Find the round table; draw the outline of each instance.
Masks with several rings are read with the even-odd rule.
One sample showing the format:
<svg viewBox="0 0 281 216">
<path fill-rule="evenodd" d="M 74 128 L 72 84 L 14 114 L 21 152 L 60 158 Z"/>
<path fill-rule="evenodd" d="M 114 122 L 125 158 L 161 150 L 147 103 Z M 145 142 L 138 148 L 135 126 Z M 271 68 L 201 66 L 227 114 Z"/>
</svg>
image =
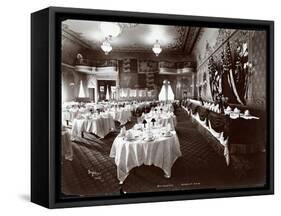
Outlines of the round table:
<svg viewBox="0 0 281 216">
<path fill-rule="evenodd" d="M 63 128 L 61 134 L 61 141 L 62 151 L 63 157 L 67 160 L 68 160 L 72 161 L 73 157 L 72 143 L 70 137 L 70 133 L 69 135 L 68 129 Z"/>
<path fill-rule="evenodd" d="M 143 114 L 140 118 L 139 121 L 141 122 L 145 119 L 147 123 L 150 123 L 153 118 L 155 119 L 155 124 L 163 127 L 167 127 L 170 123 L 172 131 L 173 130 L 175 130 L 177 122 L 176 120 L 176 116 L 171 112 L 164 112 L 156 111 L 158 112 L 152 111 L 151 112 L 147 114 Z"/>
<path fill-rule="evenodd" d="M 175 131 L 171 132 L 170 136 L 164 136 L 160 128 L 155 129 L 150 129 L 154 136 L 154 140 L 149 141 L 144 139 L 146 132 L 140 130 L 132 129 L 130 130 L 133 135 L 133 140 L 126 140 L 126 138 L 122 136 L 118 135 L 114 141 L 110 153 L 110 157 L 115 158 L 115 163 L 117 167 L 117 177 L 121 185 L 128 175 L 130 170 L 135 167 L 141 166 L 142 164 L 147 165 L 153 165 L 160 168 L 164 171 L 165 177 L 171 177 L 171 169 L 176 159 L 182 155 L 179 142 L 178 137 Z"/>
<path fill-rule="evenodd" d="M 111 109 L 109 112 L 112 116 L 115 121 L 117 121 L 122 125 L 126 124 L 127 122 L 131 120 L 132 115 L 130 110 L 126 108 L 119 108 L 117 109 Z"/>
<path fill-rule="evenodd" d="M 114 121 L 111 115 L 107 114 L 100 114 L 100 115 L 93 116 L 95 115 L 91 115 L 88 117 L 83 117 L 74 119 L 72 126 L 71 136 L 73 141 L 79 137 L 83 137 L 83 132 L 93 133 L 94 134 L 101 138 L 103 138 L 110 132 L 115 130 L 115 126 Z"/>
</svg>

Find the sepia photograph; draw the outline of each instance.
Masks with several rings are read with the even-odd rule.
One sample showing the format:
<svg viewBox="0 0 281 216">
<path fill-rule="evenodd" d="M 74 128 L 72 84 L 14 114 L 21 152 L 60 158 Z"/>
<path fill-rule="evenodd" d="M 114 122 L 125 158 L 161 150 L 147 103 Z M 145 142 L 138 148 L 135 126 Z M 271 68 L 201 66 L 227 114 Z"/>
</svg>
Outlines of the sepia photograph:
<svg viewBox="0 0 281 216">
<path fill-rule="evenodd" d="M 266 30 L 216 28 L 212 27 L 116 22 L 90 20 L 66 19 L 61 22 L 61 71 L 57 71 L 61 77 L 61 104 L 56 105 L 61 107 L 60 174 L 60 198 L 101 197 L 128 194 L 175 191 L 191 191 L 199 189 L 234 189 L 264 187 L 267 179 L 267 104 L 267 48 L 267 34 Z"/>
</svg>

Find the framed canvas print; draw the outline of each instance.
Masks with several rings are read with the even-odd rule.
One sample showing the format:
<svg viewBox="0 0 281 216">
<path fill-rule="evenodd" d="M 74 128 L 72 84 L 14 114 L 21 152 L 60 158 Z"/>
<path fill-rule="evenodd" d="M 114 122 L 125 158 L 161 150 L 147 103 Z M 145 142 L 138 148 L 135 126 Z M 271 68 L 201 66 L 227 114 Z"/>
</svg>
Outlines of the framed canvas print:
<svg viewBox="0 0 281 216">
<path fill-rule="evenodd" d="M 32 131 L 31 156 L 31 198 L 32 202 L 51 208 L 191 199 L 273 194 L 273 113 L 274 21 L 217 18 L 113 11 L 51 7 L 31 14 L 31 98 Z"/>
</svg>

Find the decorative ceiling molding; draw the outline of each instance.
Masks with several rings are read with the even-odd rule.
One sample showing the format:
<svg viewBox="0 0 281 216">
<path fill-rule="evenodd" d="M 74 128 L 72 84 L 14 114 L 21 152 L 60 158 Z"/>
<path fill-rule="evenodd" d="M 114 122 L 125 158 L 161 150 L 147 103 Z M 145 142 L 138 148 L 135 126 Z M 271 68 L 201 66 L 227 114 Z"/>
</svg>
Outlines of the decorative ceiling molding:
<svg viewBox="0 0 281 216">
<path fill-rule="evenodd" d="M 177 32 L 179 36 L 175 42 L 166 48 L 182 50 L 185 45 L 187 36 L 189 31 L 189 27 L 179 26 L 181 27 L 175 26 L 174 27 Z"/>
<path fill-rule="evenodd" d="M 186 38 L 183 52 L 187 54 L 190 54 L 192 51 L 199 35 L 200 31 L 201 28 L 197 27 L 190 27 L 187 35 Z"/>
<path fill-rule="evenodd" d="M 69 29 L 68 29 L 67 25 L 63 24 L 62 25 L 62 40 L 64 40 L 66 38 L 76 43 L 77 43 L 86 48 L 91 48 L 91 44 L 90 46 L 89 41 L 86 41 L 80 38 L 79 34 L 78 34 L 74 32 Z"/>
<path fill-rule="evenodd" d="M 127 29 L 133 28 L 139 25 L 136 23 L 119 23 L 117 24 L 121 27 L 122 31 L 126 30 Z"/>
<path fill-rule="evenodd" d="M 153 42 L 153 38 L 159 39 L 163 52 L 168 52 L 174 54 L 190 54 L 193 48 L 200 29 L 199 27 L 177 26 L 172 26 L 128 23 L 116 23 L 122 28 L 122 32 L 115 40 L 115 37 L 111 43 L 114 52 L 151 52 Z M 104 40 L 104 37 L 100 31 L 98 21 L 90 21 L 68 20 L 63 25 L 63 33 L 71 39 L 81 44 L 85 47 L 100 51 L 100 46 Z"/>
<path fill-rule="evenodd" d="M 238 31 L 239 30 L 231 29 L 219 29 L 218 36 L 216 40 L 216 41 L 215 45 L 211 47 L 207 41 L 205 49 L 205 52 L 203 58 L 202 56 L 199 62 L 197 59 L 198 63 L 197 68 L 199 68 L 207 62 L 207 59 L 208 61 L 210 57 L 226 44 L 226 42 L 230 40 Z"/>
<path fill-rule="evenodd" d="M 199 30 L 198 35 L 194 43 L 194 47 L 202 38 L 202 37 L 206 30 L 206 28 L 200 28 L 200 32 Z"/>
<path fill-rule="evenodd" d="M 172 26 L 172 27 L 176 33 L 176 40 L 166 46 L 163 46 L 160 42 L 162 49 L 163 47 L 163 51 L 167 51 L 172 52 L 182 53 L 183 48 L 185 44 L 185 39 L 187 35 L 189 27 L 177 26 Z M 124 46 L 124 44 L 122 47 L 114 46 L 113 44 L 114 47 L 113 51 L 116 52 L 151 52 L 152 46 L 153 44 L 146 45 L 142 46 L 139 44 L 135 43 L 133 44 Z M 92 43 L 92 48 L 95 49 L 100 49 L 100 43 L 102 43 L 102 41 L 101 41 L 98 43 L 89 42 L 87 43 Z"/>
</svg>

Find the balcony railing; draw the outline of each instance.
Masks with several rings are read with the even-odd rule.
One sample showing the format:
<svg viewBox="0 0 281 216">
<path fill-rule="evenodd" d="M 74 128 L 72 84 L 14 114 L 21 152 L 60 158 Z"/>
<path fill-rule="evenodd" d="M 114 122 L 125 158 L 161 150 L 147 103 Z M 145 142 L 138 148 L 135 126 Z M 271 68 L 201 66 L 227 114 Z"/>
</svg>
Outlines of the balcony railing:
<svg viewBox="0 0 281 216">
<path fill-rule="evenodd" d="M 113 59 L 107 60 L 98 60 L 82 59 L 77 59 L 76 61 L 76 65 L 78 66 L 82 66 L 99 67 L 117 67 L 117 60 Z"/>
</svg>

